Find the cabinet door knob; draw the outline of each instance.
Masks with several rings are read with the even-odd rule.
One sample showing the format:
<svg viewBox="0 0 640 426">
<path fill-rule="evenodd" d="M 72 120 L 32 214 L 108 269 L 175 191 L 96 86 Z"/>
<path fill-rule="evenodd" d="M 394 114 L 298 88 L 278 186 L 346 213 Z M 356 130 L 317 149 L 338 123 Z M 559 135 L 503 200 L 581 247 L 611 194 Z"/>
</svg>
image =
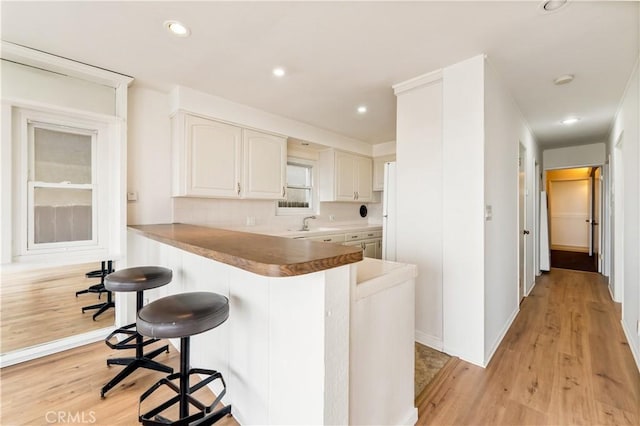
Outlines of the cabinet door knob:
<svg viewBox="0 0 640 426">
<path fill-rule="evenodd" d="M 237 194 L 240 195 L 241 191 L 241 187 L 239 181 L 237 184 Z"/>
<path fill-rule="evenodd" d="M 286 188 L 284 185 L 282 188 L 282 197 L 285 198 L 286 192 Z"/>
</svg>

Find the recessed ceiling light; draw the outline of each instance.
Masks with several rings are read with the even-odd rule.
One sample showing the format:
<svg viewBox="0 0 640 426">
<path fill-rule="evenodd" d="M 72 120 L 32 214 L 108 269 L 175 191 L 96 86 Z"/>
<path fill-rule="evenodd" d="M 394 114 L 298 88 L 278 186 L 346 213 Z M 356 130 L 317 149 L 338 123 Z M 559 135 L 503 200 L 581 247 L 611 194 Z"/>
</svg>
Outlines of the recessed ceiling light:
<svg viewBox="0 0 640 426">
<path fill-rule="evenodd" d="M 541 10 L 548 13 L 557 11 L 558 10 L 565 6 L 568 2 L 567 0 L 544 0 L 540 5 Z"/>
<path fill-rule="evenodd" d="M 363 114 L 367 112 L 367 107 L 363 105 L 357 108 L 357 112 L 361 114 Z"/>
<path fill-rule="evenodd" d="M 188 27 L 177 21 L 174 20 L 164 21 L 164 27 L 173 34 L 182 37 L 186 37 L 190 35 L 190 31 Z"/>
<path fill-rule="evenodd" d="M 571 117 L 561 121 L 561 124 L 566 125 L 571 125 L 577 123 L 581 119 L 577 117 Z"/>
<path fill-rule="evenodd" d="M 274 75 L 278 77 L 282 77 L 284 76 L 286 72 L 285 72 L 284 68 L 278 67 L 276 68 L 274 68 L 273 71 L 272 71 Z"/>
<path fill-rule="evenodd" d="M 574 75 L 570 74 L 565 74 L 558 77 L 554 80 L 554 84 L 559 85 L 561 85 L 569 83 L 574 79 Z"/>
</svg>

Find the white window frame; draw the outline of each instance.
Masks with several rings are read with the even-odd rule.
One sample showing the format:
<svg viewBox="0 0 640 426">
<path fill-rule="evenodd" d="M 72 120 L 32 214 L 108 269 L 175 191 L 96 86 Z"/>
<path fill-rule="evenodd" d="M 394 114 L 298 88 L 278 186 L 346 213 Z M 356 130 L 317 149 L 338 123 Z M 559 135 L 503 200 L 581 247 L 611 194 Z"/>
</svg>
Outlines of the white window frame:
<svg viewBox="0 0 640 426">
<path fill-rule="evenodd" d="M 17 131 L 14 140 L 19 159 L 15 170 L 14 193 L 14 252 L 19 258 L 40 255 L 48 256 L 56 254 L 62 255 L 66 253 L 95 252 L 97 256 L 102 256 L 108 245 L 110 223 L 109 216 L 109 171 L 100 164 L 109 164 L 110 150 L 109 143 L 112 136 L 112 121 L 55 111 L 14 107 L 14 125 Z M 73 189 L 92 189 L 92 240 L 45 243 L 34 243 L 34 190 L 39 187 L 53 187 Z M 34 132 L 36 127 L 79 134 L 92 135 L 92 184 L 59 184 L 33 181 L 34 173 Z"/>
<path fill-rule="evenodd" d="M 306 208 L 286 207 L 278 207 L 278 201 L 275 202 L 276 210 L 276 215 L 281 216 L 306 215 L 311 214 L 317 214 L 319 205 L 318 178 L 317 163 L 316 161 L 295 157 L 287 157 L 287 165 L 292 164 L 310 167 L 311 169 L 311 201 L 310 206 Z M 288 184 L 284 187 L 288 189 Z"/>
<path fill-rule="evenodd" d="M 27 251 L 38 251 L 50 249 L 69 248 L 81 246 L 98 246 L 98 193 L 96 181 L 97 177 L 97 141 L 98 133 L 97 129 L 78 128 L 53 124 L 49 122 L 43 122 L 27 119 L 28 141 L 28 153 L 27 212 Z M 34 194 L 36 188 L 83 189 L 88 189 L 92 191 L 92 231 L 90 240 L 70 241 L 46 243 L 35 243 L 35 200 Z M 91 136 L 91 184 L 56 183 L 35 181 L 35 128 L 87 136 Z"/>
</svg>

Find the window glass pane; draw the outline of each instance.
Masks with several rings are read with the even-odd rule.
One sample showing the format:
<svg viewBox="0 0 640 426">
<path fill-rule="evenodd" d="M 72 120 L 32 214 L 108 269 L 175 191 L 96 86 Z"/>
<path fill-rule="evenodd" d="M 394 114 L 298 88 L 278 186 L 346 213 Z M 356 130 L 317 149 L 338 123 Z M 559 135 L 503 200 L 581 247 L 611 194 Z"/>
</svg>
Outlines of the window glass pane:
<svg viewBox="0 0 640 426">
<path fill-rule="evenodd" d="M 34 181 L 55 183 L 68 182 L 82 184 L 92 184 L 91 161 L 91 136 L 58 131 L 35 127 L 34 132 Z"/>
<path fill-rule="evenodd" d="M 34 243 L 48 243 L 74 241 L 86 241 L 92 239 L 92 189 L 48 188 L 36 187 L 34 191 Z"/>
<path fill-rule="evenodd" d="M 287 166 L 287 184 L 291 186 L 311 186 L 311 167 L 288 163 Z"/>
<path fill-rule="evenodd" d="M 282 207 L 307 208 L 310 206 L 311 196 L 311 189 L 306 189 L 288 188 L 287 193 L 287 200 L 279 201 L 278 207 Z"/>
</svg>

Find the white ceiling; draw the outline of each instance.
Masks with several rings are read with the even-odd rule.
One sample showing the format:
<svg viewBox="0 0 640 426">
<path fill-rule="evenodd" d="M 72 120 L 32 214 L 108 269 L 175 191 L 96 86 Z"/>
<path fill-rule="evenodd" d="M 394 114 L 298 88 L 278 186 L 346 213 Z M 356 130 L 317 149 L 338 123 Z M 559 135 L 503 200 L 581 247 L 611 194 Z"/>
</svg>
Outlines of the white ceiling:
<svg viewBox="0 0 640 426">
<path fill-rule="evenodd" d="M 275 2 L 1 2 L 1 39 L 136 77 L 139 83 L 167 89 L 176 84 L 183 85 L 371 143 L 395 140 L 395 99 L 391 85 L 485 52 L 513 94 L 536 137 L 542 146 L 604 141 L 639 53 L 639 2 L 585 2 L 573 1 L 556 13 L 542 14 L 537 1 L 489 2 Z M 164 20 L 177 19 L 191 27 L 191 37 L 176 38 L 163 29 Z M 576 74 L 573 84 L 554 87 L 552 80 L 563 73 Z M 583 117 L 574 127 L 563 126 L 558 122 L 571 114 Z M 285 66 L 288 75 L 279 80 L 270 73 L 274 66 Z M 370 112 L 359 116 L 356 106 L 365 103 Z"/>
</svg>

